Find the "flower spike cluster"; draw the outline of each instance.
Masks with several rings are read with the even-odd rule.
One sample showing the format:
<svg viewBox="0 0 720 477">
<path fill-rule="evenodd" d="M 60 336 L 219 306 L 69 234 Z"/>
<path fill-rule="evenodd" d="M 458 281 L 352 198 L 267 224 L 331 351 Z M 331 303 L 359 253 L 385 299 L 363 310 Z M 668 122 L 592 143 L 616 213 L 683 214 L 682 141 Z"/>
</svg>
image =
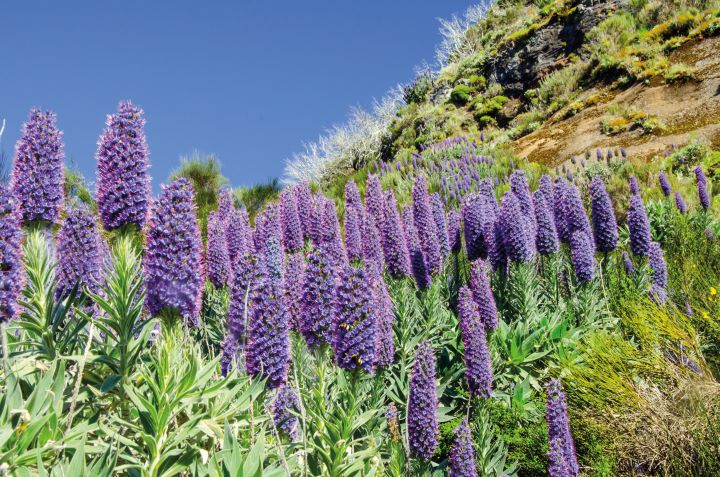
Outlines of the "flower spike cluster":
<svg viewBox="0 0 720 477">
<path fill-rule="evenodd" d="M 58 222 L 64 199 L 64 180 L 62 132 L 57 129 L 56 116 L 53 112 L 31 109 L 28 121 L 22 126 L 22 135 L 17 142 L 11 180 L 15 206 L 22 224 L 26 225 L 33 221 Z"/>
<path fill-rule="evenodd" d="M 84 289 L 96 294 L 99 290 L 100 286 L 102 263 L 102 255 L 101 240 L 93 214 L 86 206 L 82 205 L 70 210 L 58 233 L 57 242 L 57 278 L 56 299 L 64 299 L 69 295 L 76 284 L 80 285 L 79 292 Z"/>
<path fill-rule="evenodd" d="M 21 258 L 21 233 L 17 210 L 15 209 L 13 196 L 11 190 L 4 184 L 0 184 L 0 280 L 3 285 L 0 289 L 0 324 L 14 319 L 19 310 L 17 301 L 22 287 L 23 277 L 23 266 Z"/>
<path fill-rule="evenodd" d="M 146 233 L 146 252 L 144 264 L 146 289 L 146 305 L 151 314 L 156 316 L 167 309 L 176 310 L 189 326 L 197 326 L 204 280 L 204 266 L 202 258 L 202 242 L 196 216 L 193 187 L 186 178 L 178 178 L 168 185 L 163 186 L 162 194 L 153 207 Z"/>
<path fill-rule="evenodd" d="M 116 229 L 126 224 L 135 224 L 138 228 L 144 225 L 149 205 L 151 181 L 149 174 L 148 149 L 144 131 L 145 121 L 142 110 L 128 101 L 119 103 L 118 112 L 107 117 L 105 129 L 99 139 L 96 157 L 98 165 L 97 184 L 97 199 L 99 211 L 104 227 L 108 230 Z"/>
<path fill-rule="evenodd" d="M 434 350 L 429 341 L 424 341 L 419 344 L 410 377 L 408 406 L 407 413 L 409 447 L 412 455 L 427 461 L 433 456 L 437 447 L 439 430 L 437 413 L 438 407 L 436 384 L 436 366 Z"/>
</svg>

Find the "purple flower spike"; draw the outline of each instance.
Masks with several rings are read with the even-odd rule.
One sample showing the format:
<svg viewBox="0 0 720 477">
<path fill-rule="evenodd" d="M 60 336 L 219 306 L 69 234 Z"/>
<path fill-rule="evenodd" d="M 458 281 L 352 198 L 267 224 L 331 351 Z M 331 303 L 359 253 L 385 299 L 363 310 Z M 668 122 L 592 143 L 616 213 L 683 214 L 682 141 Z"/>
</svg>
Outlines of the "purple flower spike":
<svg viewBox="0 0 720 477">
<path fill-rule="evenodd" d="M 553 216 L 550 207 L 545 199 L 547 197 L 551 197 L 551 195 L 546 195 L 540 189 L 533 194 L 533 196 L 536 224 L 536 229 L 535 242 L 537 251 L 541 255 L 548 255 L 556 253 L 559 249 L 559 244 Z"/>
<path fill-rule="evenodd" d="M 148 224 L 146 235 L 146 253 L 144 261 L 146 292 L 146 305 L 150 313 L 155 316 L 167 309 L 176 310 L 189 326 L 197 326 L 205 275 L 202 257 L 202 242 L 196 216 L 193 187 L 187 179 L 180 178 L 165 186 L 159 199 L 154 203 Z"/>
<path fill-rule="evenodd" d="M 281 230 L 278 209 L 277 205 L 273 203 L 266 205 L 264 209 L 255 217 L 255 228 L 253 238 L 254 249 L 261 253 L 264 251 L 267 240 L 271 237 L 275 237 L 279 242 L 281 235 Z"/>
<path fill-rule="evenodd" d="M 23 284 L 23 266 L 21 258 L 21 234 L 17 211 L 14 206 L 14 200 L 11 190 L 4 184 L 0 184 L 0 281 L 4 284 L 0 288 L 0 324 L 14 319 L 19 310 L 17 301 Z"/>
<path fill-rule="evenodd" d="M 487 332 L 497 329 L 498 325 L 498 320 L 497 309 L 493 293 L 491 287 L 488 267 L 486 262 L 477 259 L 471 266 L 470 285 L 474 300 L 478 307 L 480 317 L 485 326 Z"/>
<path fill-rule="evenodd" d="M 479 258 L 483 258 L 487 257 L 487 246 L 485 236 L 485 219 L 494 214 L 487 205 L 484 196 L 477 194 L 473 194 L 466 197 L 463 202 L 462 211 L 466 249 L 469 261 L 473 261 Z"/>
<path fill-rule="evenodd" d="M 651 242 L 648 252 L 649 265 L 652 272 L 652 284 L 659 288 L 667 289 L 668 283 L 668 272 L 666 263 L 664 259 L 662 248 L 658 242 Z"/>
<path fill-rule="evenodd" d="M 472 439 L 470 430 L 468 426 L 467 419 L 463 419 L 463 422 L 454 430 L 454 441 L 449 459 L 449 477 L 477 477 L 478 475 Z"/>
<path fill-rule="evenodd" d="M 419 239 L 418 232 L 414 225 L 412 212 L 410 208 L 406 207 L 403 211 L 403 215 L 406 241 L 407 239 L 412 271 L 416 284 L 420 290 L 425 290 L 430 286 L 431 282 L 430 270 Z"/>
<path fill-rule="evenodd" d="M 568 232 L 568 227 L 566 219 L 565 206 L 565 197 L 567 185 L 565 181 L 562 177 L 557 177 L 555 180 L 553 192 L 553 209 L 556 229 L 560 240 L 564 243 L 569 243 L 570 236 Z"/>
<path fill-rule="evenodd" d="M 331 342 L 332 326 L 336 311 L 336 282 L 333 267 L 327 256 L 318 249 L 313 249 L 309 256 L 305 275 L 304 290 L 301 313 L 300 330 L 308 345 L 312 349 Z"/>
<path fill-rule="evenodd" d="M 549 175 L 544 175 L 539 179 L 538 190 L 541 191 L 547 201 L 551 201 L 553 196 L 553 185 L 552 180 Z"/>
<path fill-rule="evenodd" d="M 95 218 L 86 206 L 82 205 L 70 210 L 58 233 L 57 240 L 57 278 L 56 299 L 63 299 L 68 296 L 76 284 L 80 284 L 79 291 L 86 290 L 92 293 L 98 293 L 100 286 L 102 263 L 102 246 Z"/>
<path fill-rule="evenodd" d="M 348 257 L 351 261 L 363 259 L 363 246 L 361 236 L 361 218 L 359 215 L 359 208 L 352 206 L 348 206 L 345 211 L 344 223 L 345 233 L 345 246 Z"/>
<path fill-rule="evenodd" d="M 659 184 L 662 192 L 664 196 L 669 197 L 672 192 L 672 188 L 668 179 L 665 173 L 661 171 L 658 175 Z"/>
<path fill-rule="evenodd" d="M 127 102 L 119 102 L 117 114 L 107 115 L 106 128 L 99 139 L 96 157 L 98 165 L 97 186 L 97 201 L 101 219 L 105 228 L 111 230 L 126 224 L 134 224 L 141 228 L 146 220 L 151 190 L 151 179 L 149 173 L 148 149 L 144 131 L 145 120 L 143 116 L 143 110 Z"/>
<path fill-rule="evenodd" d="M 211 211 L 208 217 L 208 233 L 206 251 L 206 263 L 208 278 L 216 288 L 221 288 L 227 285 L 231 272 L 230 261 L 228 249 L 228 243 L 226 235 L 226 224 L 220 215 L 219 211 Z"/>
<path fill-rule="evenodd" d="M 280 220 L 282 236 L 282 242 L 286 252 L 291 253 L 302 249 L 304 244 L 302 227 L 298 213 L 296 198 L 294 192 L 290 189 L 284 189 L 280 196 Z"/>
<path fill-rule="evenodd" d="M 631 197 L 627 216 L 627 220 L 629 229 L 630 249 L 634 255 L 647 255 L 651 240 L 652 242 L 649 220 L 642 200 L 639 195 L 635 194 Z"/>
<path fill-rule="evenodd" d="M 460 251 L 462 244 L 460 232 L 460 214 L 455 210 L 450 210 L 447 215 L 448 223 L 448 234 L 449 246 L 451 251 L 456 253 Z"/>
<path fill-rule="evenodd" d="M 520 170 L 516 170 L 511 174 L 510 181 L 511 189 L 517 198 L 519 203 L 522 216 L 526 222 L 531 237 L 535 236 L 536 225 L 532 199 L 528 182 L 524 172 Z"/>
<path fill-rule="evenodd" d="M 578 188 L 573 184 L 568 184 L 565 189 L 565 193 L 564 210 L 566 215 L 565 222 L 570 240 L 575 231 L 581 231 L 591 238 L 593 237 L 593 231 L 581 197 Z M 594 250 L 594 242 L 591 241 L 591 245 Z"/>
<path fill-rule="evenodd" d="M 548 436 L 550 447 L 551 459 L 550 466 L 552 471 L 554 457 L 560 463 L 557 468 L 562 469 L 566 469 L 565 474 L 558 474 L 550 473 L 551 477 L 574 477 L 579 474 L 579 470 L 574 443 L 570 428 L 566 399 L 560 380 L 551 380 L 547 386 L 547 400 L 546 417 L 548 424 Z"/>
<path fill-rule="evenodd" d="M 229 220 L 231 213 L 235 209 L 233 195 L 232 190 L 228 187 L 222 187 L 219 191 L 217 200 L 218 204 L 217 211 L 221 220 L 225 221 Z"/>
<path fill-rule="evenodd" d="M 415 181 L 412 194 L 413 200 L 413 210 L 415 226 L 419 235 L 423 238 L 422 247 L 429 273 L 433 274 L 439 272 L 442 266 L 442 259 L 440 246 L 438 242 L 438 232 L 434 218 L 425 180 L 423 176 L 419 176 Z"/>
<path fill-rule="evenodd" d="M 339 267 L 343 267 L 347 262 L 347 256 L 342 241 L 341 233 L 335 205 L 333 201 L 326 199 L 323 204 L 322 227 L 322 240 L 321 248 L 330 258 L 334 266 Z"/>
<path fill-rule="evenodd" d="M 337 293 L 338 315 L 333 327 L 333 347 L 337 365 L 344 369 L 351 370 L 362 367 L 366 372 L 373 372 L 375 367 L 377 340 L 377 320 L 373 297 L 371 280 L 364 270 L 347 265 L 343 271 Z"/>
<path fill-rule="evenodd" d="M 466 366 L 466 377 L 471 395 L 489 398 L 492 393 L 493 376 L 485 329 L 485 325 L 481 319 L 477 305 L 470 289 L 464 286 L 459 290 L 458 303 L 458 310 L 464 346 L 464 358 Z"/>
<path fill-rule="evenodd" d="M 296 438 L 297 434 L 298 420 L 297 416 L 298 412 L 298 399 L 296 394 L 292 387 L 288 385 L 284 385 L 277 389 L 275 398 L 272 405 L 273 419 L 273 423 L 279 434 L 289 437 L 291 440 Z"/>
<path fill-rule="evenodd" d="M 246 299 L 248 304 L 252 304 L 257 293 L 262 276 L 255 257 L 248 253 L 239 257 L 235 263 L 233 279 L 231 286 L 227 320 L 227 334 L 222 346 L 221 370 L 225 377 L 236 362 L 238 355 L 238 350 L 244 349 L 242 345 L 245 339 L 245 334 L 247 327 L 247 322 L 250 318 L 250 309 L 246 307 Z"/>
<path fill-rule="evenodd" d="M 575 231 L 572 236 L 570 246 L 573 266 L 577 280 L 582 283 L 592 280 L 595 270 L 596 262 L 593 253 L 593 248 L 591 244 L 591 239 L 583 231 Z"/>
<path fill-rule="evenodd" d="M 554 438 L 549 441 L 548 462 L 548 477 L 571 477 L 568 467 L 563 454 L 563 443 L 561 438 Z"/>
<path fill-rule="evenodd" d="M 305 281 L 305 263 L 303 253 L 294 253 L 288 255 L 285 263 L 285 267 L 283 275 L 283 286 L 285 303 L 285 307 L 288 314 L 288 318 L 291 329 L 300 330 L 300 326 L 302 313 L 303 286 Z"/>
<path fill-rule="evenodd" d="M 380 240 L 380 232 L 377 227 L 373 215 L 366 215 L 362 230 L 362 249 L 363 257 L 367 266 L 372 267 L 377 273 L 382 274 L 384 267 L 384 259 L 381 241 Z"/>
<path fill-rule="evenodd" d="M 632 195 L 639 195 L 640 191 L 637 179 L 634 175 L 631 175 L 629 181 L 629 185 L 630 191 Z"/>
<path fill-rule="evenodd" d="M 623 250 L 622 255 L 622 260 L 624 269 L 626 273 L 626 274 L 630 275 L 634 274 L 635 270 L 635 268 L 631 258 L 627 252 Z"/>
<path fill-rule="evenodd" d="M 226 235 L 228 252 L 230 263 L 232 268 L 239 257 L 244 255 L 250 252 L 251 244 L 249 239 L 251 235 L 247 212 L 244 210 L 232 209 L 226 225 Z"/>
<path fill-rule="evenodd" d="M 707 180 L 703 171 L 699 166 L 695 168 L 696 183 L 697 185 L 699 199 L 702 207 L 706 210 L 710 208 L 711 201 L 707 185 Z"/>
<path fill-rule="evenodd" d="M 315 211 L 315 203 L 308 183 L 305 181 L 297 185 L 294 190 L 297 207 L 297 211 L 301 225 L 304 239 L 310 239 L 312 235 L 313 223 Z"/>
<path fill-rule="evenodd" d="M 376 312 L 377 319 L 376 348 L 376 362 L 377 366 L 390 366 L 394 361 L 394 343 L 393 324 L 395 318 L 393 304 L 388 291 L 387 286 L 381 274 L 376 273 L 372 279 L 374 284 L 373 287 L 374 305 Z"/>
<path fill-rule="evenodd" d="M 57 129 L 56 116 L 53 112 L 31 109 L 28 121 L 22 125 L 22 135 L 16 144 L 15 155 L 11 178 L 11 186 L 18 215 L 23 225 L 36 220 L 57 223 L 64 200 L 64 180 L 62 132 Z"/>
<path fill-rule="evenodd" d="M 617 246 L 619 237 L 617 224 L 612 204 L 610 197 L 605 188 L 603 181 L 599 176 L 595 176 L 592 181 L 590 187 L 590 191 L 592 206 L 592 221 L 595 245 L 598 251 L 605 253 L 613 251 Z"/>
<path fill-rule="evenodd" d="M 507 191 L 504 195 L 500 209 L 500 215 L 499 219 L 502 232 L 504 249 L 509 259 L 516 262 L 529 262 L 533 255 L 534 245 L 532 238 L 529 234 L 529 230 L 525 221 L 522 216 L 523 214 L 518 200 L 513 192 Z"/>
<path fill-rule="evenodd" d="M 383 196 L 382 189 L 379 178 L 376 174 L 370 174 L 367 179 L 365 205 L 368 215 L 372 215 L 378 228 L 382 229 L 384 215 Z"/>
<path fill-rule="evenodd" d="M 439 194 L 436 193 L 431 195 L 431 201 L 433 217 L 438 233 L 438 240 L 440 248 L 440 252 L 443 259 L 449 255 L 450 250 L 448 234 L 448 230 L 446 222 L 445 209 Z"/>
<path fill-rule="evenodd" d="M 676 206 L 680 213 L 682 214 L 686 214 L 687 212 L 687 206 L 685 201 L 680 193 L 681 192 L 675 192 L 675 200 Z"/>
<path fill-rule="evenodd" d="M 427 461 L 433 456 L 437 447 L 439 430 L 437 413 L 438 405 L 436 386 L 436 366 L 434 350 L 428 341 L 422 341 L 418 348 L 410 377 L 407 416 L 409 445 L 412 455 Z"/>
<path fill-rule="evenodd" d="M 345 185 L 344 194 L 345 192 L 345 206 L 355 208 L 358 210 L 363 209 L 363 205 L 360 196 L 356 183 L 352 180 L 349 180 Z"/>
<path fill-rule="evenodd" d="M 288 319 L 284 304 L 281 281 L 267 273 L 261 265 L 261 278 L 257 292 L 254 296 L 248 328 L 247 341 L 245 352 L 247 371 L 249 375 L 266 379 L 266 386 L 273 390 L 286 383 L 290 359 L 290 345 Z"/>
<path fill-rule="evenodd" d="M 394 196 L 391 191 L 385 203 L 385 215 L 382 230 L 382 238 L 383 250 L 388 273 L 395 278 L 399 278 L 410 275 L 411 269 L 408 247 L 404 234 L 403 227 L 395 200 Z"/>
</svg>

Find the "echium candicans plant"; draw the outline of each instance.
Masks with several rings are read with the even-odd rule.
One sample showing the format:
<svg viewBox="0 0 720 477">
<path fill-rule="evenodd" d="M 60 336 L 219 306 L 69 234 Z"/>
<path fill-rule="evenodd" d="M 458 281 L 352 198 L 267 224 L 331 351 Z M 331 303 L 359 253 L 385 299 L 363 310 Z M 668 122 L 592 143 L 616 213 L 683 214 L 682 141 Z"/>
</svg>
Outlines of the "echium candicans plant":
<svg viewBox="0 0 720 477">
<path fill-rule="evenodd" d="M 438 423 L 438 402 L 436 384 L 436 360 L 434 350 L 431 344 L 426 340 L 420 343 L 416 352 L 415 359 L 410 376 L 407 418 L 409 449 L 412 455 L 427 461 L 431 459 L 437 447 L 439 430 Z"/>
<path fill-rule="evenodd" d="M 268 203 L 265 207 L 255 218 L 255 226 L 253 238 L 254 249 L 261 253 L 263 252 L 266 242 L 270 236 L 274 236 L 280 239 L 281 233 L 280 223 L 277 205 L 273 203 Z"/>
<path fill-rule="evenodd" d="M 376 225 L 375 218 L 371 215 L 367 214 L 362 225 L 362 252 L 365 263 L 375 267 L 375 271 L 382 273 L 384 269 L 384 259 L 382 245 L 380 239 L 380 232 Z"/>
<path fill-rule="evenodd" d="M 22 127 L 22 135 L 16 144 L 14 162 L 11 177 L 11 187 L 19 219 L 24 226 L 36 220 L 54 223 L 58 222 L 64 199 L 64 178 L 62 133 L 56 126 L 56 115 L 52 112 L 33 108 L 30 112 L 28 120 Z"/>
<path fill-rule="evenodd" d="M 460 232 L 460 213 L 456 210 L 450 210 L 447 215 L 448 229 L 448 234 L 449 246 L 451 251 L 456 253 L 460 251 L 462 244 Z"/>
<path fill-rule="evenodd" d="M 133 224 L 141 228 L 145 222 L 149 205 L 151 181 L 149 174 L 148 148 L 144 131 L 145 120 L 143 116 L 143 110 L 135 106 L 129 101 L 119 102 L 117 113 L 107 116 L 106 127 L 99 138 L 96 156 L 98 165 L 97 182 L 97 199 L 100 216 L 104 227 L 109 230 L 115 229 L 127 224 Z"/>
<path fill-rule="evenodd" d="M 312 221 L 313 221 L 315 209 L 315 204 L 310 187 L 307 181 L 303 181 L 293 188 L 296 200 L 296 204 L 298 215 L 302 229 L 304 239 L 307 240 L 311 238 L 311 231 L 313 227 Z"/>
<path fill-rule="evenodd" d="M 245 254 L 250 252 L 252 244 L 251 236 L 251 232 L 249 224 L 247 210 L 232 209 L 225 228 L 226 234 L 228 254 L 230 260 L 231 268 L 239 258 Z"/>
<path fill-rule="evenodd" d="M 566 220 L 565 207 L 566 181 L 561 177 L 556 177 L 554 182 L 553 195 L 553 209 L 555 224 L 559 239 L 564 243 L 569 243 L 570 239 Z"/>
<path fill-rule="evenodd" d="M 658 174 L 658 179 L 660 187 L 662 192 L 665 197 L 669 197 L 672 192 L 672 187 L 665 173 L 661 171 Z"/>
<path fill-rule="evenodd" d="M 449 471 L 448 475 L 451 477 L 477 477 L 478 475 L 474 449 L 470 429 L 468 425 L 467 418 L 464 418 L 460 425 L 454 430 L 454 439 L 449 459 Z"/>
<path fill-rule="evenodd" d="M 226 223 L 221 216 L 219 211 L 211 211 L 208 217 L 208 231 L 206 249 L 206 257 L 205 262 L 207 269 L 207 275 L 212 284 L 217 288 L 221 288 L 226 286 L 231 277 L 231 265 L 226 232 Z"/>
<path fill-rule="evenodd" d="M 303 287 L 305 279 L 305 261 L 302 253 L 294 253 L 287 255 L 284 266 L 283 281 L 283 286 L 285 305 L 288 315 L 289 324 L 292 329 L 300 331 L 300 324 L 302 308 Z"/>
<path fill-rule="evenodd" d="M 576 277 L 579 283 L 584 283 L 593 279 L 595 273 L 596 263 L 594 255 L 594 250 L 591 241 L 592 240 L 584 231 L 578 230 L 572 233 L 570 241 L 570 245 L 572 262 Z"/>
<path fill-rule="evenodd" d="M 366 187 L 365 206 L 367 214 L 374 217 L 377 227 L 381 229 L 383 222 L 384 214 L 383 193 L 379 178 L 376 174 L 370 174 L 368 177 Z"/>
<path fill-rule="evenodd" d="M 344 218 L 345 238 L 345 247 L 349 260 L 354 261 L 362 259 L 363 255 L 363 246 L 361 234 L 361 226 L 362 219 L 360 215 L 360 209 L 354 206 L 346 205 Z"/>
<path fill-rule="evenodd" d="M 239 257 L 235 264 L 232 283 L 230 289 L 230 296 L 227 317 L 227 333 L 222 345 L 222 351 L 221 368 L 223 375 L 226 375 L 236 362 L 240 351 L 244 348 L 244 342 L 246 338 L 247 323 L 249 319 L 249 307 L 253 302 L 261 280 L 260 269 L 257 265 L 257 258 L 253 255 L 248 253 Z"/>
<path fill-rule="evenodd" d="M 523 170 L 514 170 L 510 177 L 510 188 L 517 198 L 522 212 L 522 216 L 526 222 L 531 237 L 535 237 L 535 230 L 536 226 L 535 219 L 535 212 L 533 208 L 533 203 L 527 178 Z"/>
<path fill-rule="evenodd" d="M 478 308 L 471 291 L 468 287 L 464 286 L 459 290 L 458 299 L 458 311 L 462 338 L 464 345 L 464 359 L 466 367 L 465 375 L 471 395 L 486 398 L 491 397 L 493 385 L 493 377 L 490 353 L 488 348 L 485 325 L 481 319 Z"/>
<path fill-rule="evenodd" d="M 321 248 L 330 258 L 334 266 L 341 267 L 347 262 L 347 255 L 343 245 L 341 233 L 335 205 L 332 200 L 327 199 L 323 201 L 322 226 L 322 239 Z"/>
<path fill-rule="evenodd" d="M 103 261 L 103 253 L 101 240 L 95 219 L 91 211 L 83 204 L 69 210 L 65 219 L 57 235 L 57 252 L 56 299 L 63 299 L 67 297 L 76 285 L 80 285 L 79 289 L 94 293 L 99 292 Z"/>
<path fill-rule="evenodd" d="M 488 263 L 479 259 L 472 263 L 471 267 L 470 282 L 470 288 L 472 292 L 473 298 L 478 307 L 479 315 L 481 320 L 484 324 L 487 332 L 497 329 L 498 325 L 498 314 L 495 299 L 491 287 Z"/>
<path fill-rule="evenodd" d="M 711 201 L 708 189 L 706 177 L 701 167 L 697 166 L 694 171 L 696 178 L 696 182 L 698 193 L 699 200 L 701 205 L 703 209 L 710 209 Z"/>
<path fill-rule="evenodd" d="M 15 207 L 13 194 L 6 184 L 0 183 L 0 277 L 3 285 L 0 289 L 0 325 L 14 318 L 19 310 L 17 301 L 22 288 L 23 276 L 23 266 L 21 258 L 21 233 L 18 213 Z"/>
<path fill-rule="evenodd" d="M 442 260 L 441 251 L 438 239 L 438 233 L 427 188 L 427 186 L 424 176 L 419 176 L 414 182 L 412 191 L 414 224 L 418 234 L 422 237 L 422 247 L 429 273 L 433 274 L 438 272 L 442 265 Z"/>
<path fill-rule="evenodd" d="M 444 205 L 440 196 L 437 192 L 430 196 L 433 216 L 438 234 L 438 239 L 441 255 L 444 258 L 448 256 L 450 252 L 450 248 L 449 241 L 447 223 Z"/>
<path fill-rule="evenodd" d="M 291 439 L 295 439 L 297 435 L 298 420 L 297 415 L 299 411 L 298 406 L 299 404 L 297 396 L 293 388 L 288 385 L 283 385 L 277 389 L 272 405 L 273 423 L 279 434 L 286 436 Z"/>
<path fill-rule="evenodd" d="M 286 252 L 290 253 L 295 252 L 303 248 L 304 242 L 302 227 L 298 213 L 296 196 L 291 189 L 284 189 L 280 195 L 280 223 L 282 235 L 282 243 Z"/>
<path fill-rule="evenodd" d="M 544 256 L 556 253 L 559 249 L 559 242 L 552 212 L 546 200 L 547 195 L 540 189 L 533 194 L 533 199 L 535 215 L 536 229 L 535 242 L 536 248 L 539 254 Z"/>
<path fill-rule="evenodd" d="M 484 227 L 484 216 L 492 213 L 485 205 L 484 197 L 478 194 L 472 194 L 465 197 L 463 201 L 462 208 L 463 230 L 465 239 L 465 243 L 468 259 L 472 261 L 478 258 L 482 258 L 487 257 L 487 248 Z"/>
<path fill-rule="evenodd" d="M 680 193 L 681 192 L 675 192 L 675 200 L 676 206 L 678 210 L 681 214 L 686 214 L 687 212 L 687 205 L 684 199 Z"/>
<path fill-rule="evenodd" d="M 364 270 L 347 264 L 342 272 L 337 291 L 337 310 L 338 314 L 333 327 L 333 347 L 336 363 L 340 367 L 347 370 L 352 370 L 361 368 L 368 372 L 374 371 L 376 362 L 377 316 L 373 297 L 371 276 Z"/>
<path fill-rule="evenodd" d="M 652 284 L 656 287 L 664 290 L 667 289 L 668 283 L 668 272 L 661 245 L 657 242 L 651 242 L 648 251 L 648 262 L 651 270 L 652 278 Z"/>
<path fill-rule="evenodd" d="M 650 224 L 642 199 L 639 194 L 633 194 L 630 199 L 629 208 L 627 214 L 627 221 L 629 230 L 630 248 L 633 254 L 641 256 L 647 255 L 652 240 L 651 233 Z"/>
<path fill-rule="evenodd" d="M 591 239 L 590 244 L 593 249 L 593 254 L 595 247 L 594 242 L 592 242 L 593 235 L 593 231 L 578 188 L 575 184 L 566 184 L 565 189 L 564 202 L 565 222 L 569 240 L 571 241 L 575 231 L 581 231 L 587 235 L 587 237 Z"/>
<path fill-rule="evenodd" d="M 499 221 L 502 234 L 504 248 L 508 258 L 512 261 L 517 262 L 529 262 L 533 255 L 534 249 L 533 237 L 525 221 L 522 216 L 523 214 L 518 200 L 513 192 L 507 191 L 504 196 L 501 204 Z"/>
<path fill-rule="evenodd" d="M 249 375 L 266 379 L 266 386 L 274 389 L 286 383 L 290 359 L 290 343 L 288 319 L 284 304 L 281 279 L 273 276 L 260 258 L 259 264 L 261 276 L 257 290 L 253 297 L 247 331 L 247 339 L 245 349 L 246 368 Z"/>
<path fill-rule="evenodd" d="M 619 237 L 617 223 L 611 200 L 609 195 L 600 176 L 595 176 L 592 180 L 590 186 L 590 193 L 592 205 L 592 221 L 595 245 L 596 249 L 600 252 L 604 253 L 608 253 L 612 251 L 617 247 Z"/>
<path fill-rule="evenodd" d="M 424 290 L 430 287 L 432 279 L 430 274 L 430 270 L 419 238 L 418 231 L 415 227 L 412 214 L 410 209 L 407 207 L 403 211 L 403 215 L 405 232 L 405 236 L 408 243 L 408 247 L 410 258 L 411 270 L 417 286 L 420 290 Z"/>
<path fill-rule="evenodd" d="M 221 220 L 225 221 L 229 219 L 232 212 L 235 208 L 232 190 L 228 187 L 224 186 L 225 187 L 221 187 L 218 193 L 217 203 L 217 212 Z"/>
<path fill-rule="evenodd" d="M 567 469 L 567 474 L 557 474 L 557 477 L 576 477 L 579 473 L 579 469 L 573 437 L 571 433 L 566 399 L 560 380 L 551 380 L 547 386 L 547 395 L 546 418 L 548 425 L 548 439 L 551 454 L 555 453 L 557 455 L 551 455 L 550 466 L 553 466 L 552 458 L 558 458 L 562 461 L 558 467 Z M 555 477 L 556 474 L 550 473 L 551 477 Z"/>
<path fill-rule="evenodd" d="M 300 319 L 300 331 L 309 347 L 313 349 L 332 342 L 332 327 L 336 312 L 336 278 L 335 271 L 329 257 L 318 248 L 313 248 L 309 255 L 306 269 Z"/>
<path fill-rule="evenodd" d="M 382 229 L 382 242 L 385 261 L 389 274 L 395 278 L 399 278 L 411 275 L 411 269 L 408 246 L 404 233 L 402 222 L 400 216 L 395 200 L 394 195 L 390 192 L 385 203 L 385 211 Z"/>
<path fill-rule="evenodd" d="M 373 283 L 372 287 L 374 300 L 374 304 L 377 322 L 376 341 L 376 366 L 390 366 L 394 361 L 395 349 L 393 327 L 395 317 L 393 305 L 387 286 L 381 272 L 376 269 L 369 268 L 370 276 Z"/>
<path fill-rule="evenodd" d="M 147 310 L 156 317 L 167 310 L 179 313 L 189 326 L 197 326 L 205 274 L 202 256 L 202 242 L 196 216 L 193 187 L 187 179 L 179 178 L 162 187 L 162 192 L 158 200 L 154 203 L 147 226 L 146 237 L 146 251 L 144 262 Z"/>
</svg>

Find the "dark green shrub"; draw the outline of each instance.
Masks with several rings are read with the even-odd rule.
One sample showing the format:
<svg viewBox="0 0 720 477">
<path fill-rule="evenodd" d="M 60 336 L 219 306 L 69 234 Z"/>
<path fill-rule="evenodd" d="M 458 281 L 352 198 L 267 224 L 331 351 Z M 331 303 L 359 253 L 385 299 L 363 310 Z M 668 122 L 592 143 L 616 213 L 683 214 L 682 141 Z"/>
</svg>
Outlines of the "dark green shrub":
<svg viewBox="0 0 720 477">
<path fill-rule="evenodd" d="M 450 101 L 455 104 L 459 105 L 463 105 L 467 103 L 470 99 L 470 95 L 473 90 L 468 86 L 463 84 L 459 84 L 453 88 L 450 97 Z"/>
</svg>

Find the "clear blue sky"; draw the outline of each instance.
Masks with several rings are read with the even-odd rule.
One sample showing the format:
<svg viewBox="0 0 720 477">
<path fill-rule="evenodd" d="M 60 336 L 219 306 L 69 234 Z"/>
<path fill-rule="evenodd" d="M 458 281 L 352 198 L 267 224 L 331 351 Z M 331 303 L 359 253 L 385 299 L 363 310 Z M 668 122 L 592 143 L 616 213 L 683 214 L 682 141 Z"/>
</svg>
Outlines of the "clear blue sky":
<svg viewBox="0 0 720 477">
<path fill-rule="evenodd" d="M 10 158 L 29 108 L 37 106 L 54 110 L 64 134 L 66 161 L 77 166 L 90 182 L 94 182 L 96 141 L 104 125 L 105 115 L 114 111 L 119 100 L 128 98 L 145 109 L 155 190 L 179 164 L 179 157 L 196 149 L 219 156 L 224 173 L 234 186 L 247 185 L 282 175 L 284 160 L 331 125 L 344 120 L 351 105 L 369 106 L 372 97 L 381 97 L 392 85 L 413 79 L 415 65 L 434 61 L 434 47 L 440 40 L 437 18 L 463 12 L 470 2 L 454 0 L 281 1 L 86 1 L 8 0 L 0 8 L 0 117 L 8 120 L 1 147 Z"/>
</svg>

